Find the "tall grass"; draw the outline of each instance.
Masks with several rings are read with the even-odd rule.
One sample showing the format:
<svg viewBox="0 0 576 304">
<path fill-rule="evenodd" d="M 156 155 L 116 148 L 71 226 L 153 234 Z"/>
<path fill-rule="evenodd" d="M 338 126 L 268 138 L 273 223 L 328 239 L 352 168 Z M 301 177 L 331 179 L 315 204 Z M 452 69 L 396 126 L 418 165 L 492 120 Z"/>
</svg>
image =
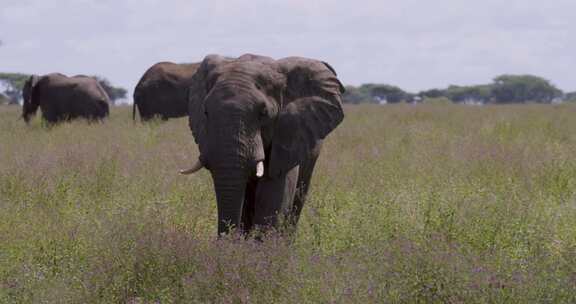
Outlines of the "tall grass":
<svg viewBox="0 0 576 304">
<path fill-rule="evenodd" d="M 261 243 L 230 238 L 215 241 L 216 207 L 211 180 L 206 170 L 190 178 L 177 175 L 178 169 L 193 162 L 198 155 L 185 118 L 164 123 L 132 124 L 129 108 L 114 108 L 112 117 L 102 125 L 78 121 L 49 128 L 36 121 L 30 127 L 17 120 L 19 108 L 0 107 L 0 303 L 452 303 L 523 302 L 576 303 L 576 106 L 492 106 L 488 107 L 396 105 L 348 107 L 345 122 L 326 140 L 295 240 L 291 245 L 274 234 Z"/>
</svg>

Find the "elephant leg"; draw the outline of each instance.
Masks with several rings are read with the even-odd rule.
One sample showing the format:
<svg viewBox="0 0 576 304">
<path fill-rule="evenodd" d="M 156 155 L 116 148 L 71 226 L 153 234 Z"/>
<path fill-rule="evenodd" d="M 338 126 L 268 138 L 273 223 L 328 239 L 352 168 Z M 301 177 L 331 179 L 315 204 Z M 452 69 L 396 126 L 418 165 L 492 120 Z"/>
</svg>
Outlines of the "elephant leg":
<svg viewBox="0 0 576 304">
<path fill-rule="evenodd" d="M 147 102 L 142 102 L 142 101 L 138 103 L 137 107 L 141 120 L 141 121 L 145 122 L 150 120 L 151 119 L 151 115 L 149 110 L 149 106 Z"/>
<path fill-rule="evenodd" d="M 43 106 L 41 106 L 42 118 L 47 122 L 51 124 L 56 123 L 58 120 L 58 116 L 56 112 L 53 107 Z"/>
<path fill-rule="evenodd" d="M 296 166 L 282 177 L 273 179 L 265 177 L 259 180 L 256 191 L 255 211 L 254 218 L 254 224 L 265 229 L 271 227 L 278 227 L 280 223 L 279 220 L 289 215 L 292 208 L 293 201 L 296 193 L 299 170 L 299 166 Z"/>
<path fill-rule="evenodd" d="M 295 229 L 300 217 L 301 212 L 305 203 L 310 183 L 316 162 L 318 158 L 318 155 L 316 155 L 303 164 L 298 178 L 297 187 L 294 199 L 294 202 L 290 211 L 289 222 L 291 229 Z"/>
<path fill-rule="evenodd" d="M 245 233 L 249 233 L 252 229 L 254 225 L 255 205 L 256 197 L 257 181 L 250 181 L 247 185 L 245 192 L 245 198 L 243 206 L 242 215 L 241 219 L 242 229 Z"/>
</svg>

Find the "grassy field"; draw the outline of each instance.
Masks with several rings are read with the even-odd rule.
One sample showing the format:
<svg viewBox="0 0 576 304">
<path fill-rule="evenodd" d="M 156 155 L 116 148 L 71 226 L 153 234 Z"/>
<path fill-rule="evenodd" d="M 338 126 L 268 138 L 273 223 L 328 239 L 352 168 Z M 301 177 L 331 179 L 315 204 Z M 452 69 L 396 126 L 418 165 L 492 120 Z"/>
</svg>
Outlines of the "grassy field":
<svg viewBox="0 0 576 304">
<path fill-rule="evenodd" d="M 191 164 L 198 155 L 185 118 L 164 123 L 132 124 L 129 108 L 114 108 L 111 119 L 103 124 L 70 123 L 46 129 L 37 118 L 30 127 L 17 119 L 19 108 L 0 107 L 0 303 L 537 303 L 576 303 L 576 106 L 481 106 L 348 106 L 345 122 L 326 140 L 294 245 L 272 236 L 263 243 L 234 239 L 215 241 L 216 208 L 211 179 L 207 171 L 191 177 L 178 176 L 177 169 Z"/>
</svg>

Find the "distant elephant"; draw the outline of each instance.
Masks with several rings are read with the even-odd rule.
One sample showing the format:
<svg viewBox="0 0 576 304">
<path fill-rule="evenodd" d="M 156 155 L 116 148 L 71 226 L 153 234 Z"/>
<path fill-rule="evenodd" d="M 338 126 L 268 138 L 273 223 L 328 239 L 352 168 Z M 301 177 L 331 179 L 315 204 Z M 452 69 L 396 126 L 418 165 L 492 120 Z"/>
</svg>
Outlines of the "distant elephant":
<svg viewBox="0 0 576 304">
<path fill-rule="evenodd" d="M 218 234 L 227 233 L 233 228 L 247 234 L 254 229 L 285 228 L 292 232 L 295 228 L 305 201 L 314 167 L 320 152 L 323 139 L 340 124 L 344 117 L 341 96 L 344 89 L 333 68 L 325 62 L 305 58 L 293 57 L 276 60 L 267 57 L 248 54 L 232 59 L 214 55 L 206 56 L 194 77 L 189 92 L 189 125 L 199 149 L 200 155 L 196 164 L 180 173 L 191 174 L 205 167 L 210 171 L 214 184 L 217 201 L 218 217 Z"/>
<path fill-rule="evenodd" d="M 134 121 L 137 107 L 142 121 L 146 121 L 156 117 L 166 120 L 170 118 L 182 117 L 188 115 L 187 88 L 190 86 L 192 77 L 200 65 L 199 63 L 183 64 L 179 64 L 168 62 L 161 62 L 155 64 L 146 71 L 139 81 L 134 91 L 133 97 L 134 101 L 133 106 L 133 119 Z"/>
<path fill-rule="evenodd" d="M 27 124 L 40 107 L 43 119 L 50 123 L 56 123 L 62 121 L 66 121 L 78 118 L 84 118 L 90 120 L 101 120 L 109 115 L 109 107 L 110 99 L 99 83 L 95 78 L 81 75 L 69 77 L 59 73 L 53 73 L 42 76 L 32 75 L 25 83 L 23 89 L 23 100 L 22 116 Z"/>
</svg>

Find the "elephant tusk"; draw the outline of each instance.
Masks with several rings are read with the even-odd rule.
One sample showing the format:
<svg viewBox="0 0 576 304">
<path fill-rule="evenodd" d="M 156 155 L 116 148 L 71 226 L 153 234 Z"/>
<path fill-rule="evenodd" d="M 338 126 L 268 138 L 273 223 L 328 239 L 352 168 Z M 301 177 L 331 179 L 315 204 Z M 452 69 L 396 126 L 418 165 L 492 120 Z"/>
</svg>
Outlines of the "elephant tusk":
<svg viewBox="0 0 576 304">
<path fill-rule="evenodd" d="M 197 160 L 196 164 L 190 168 L 185 170 L 180 170 L 180 174 L 185 175 L 193 174 L 194 173 L 198 171 L 204 167 L 201 161 L 199 160 Z"/>
<path fill-rule="evenodd" d="M 259 161 L 256 166 L 256 176 L 259 178 L 263 176 L 264 174 L 264 165 L 262 161 Z"/>
</svg>

